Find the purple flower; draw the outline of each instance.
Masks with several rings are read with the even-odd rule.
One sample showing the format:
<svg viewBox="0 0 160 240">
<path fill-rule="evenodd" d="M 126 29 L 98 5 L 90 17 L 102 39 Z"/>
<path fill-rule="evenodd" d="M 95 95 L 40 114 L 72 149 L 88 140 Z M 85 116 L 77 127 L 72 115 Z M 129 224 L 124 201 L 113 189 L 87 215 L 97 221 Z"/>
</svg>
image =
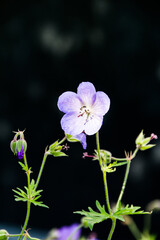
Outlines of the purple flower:
<svg viewBox="0 0 160 240">
<path fill-rule="evenodd" d="M 96 90 L 93 84 L 89 82 L 83 82 L 78 86 L 77 93 L 77 94 L 73 92 L 69 91 L 65 92 L 61 95 L 60 96 L 58 100 L 58 107 L 61 111 L 65 113 L 61 120 L 61 126 L 64 131 L 68 134 L 75 136 L 80 134 L 84 132 L 88 135 L 92 135 L 96 133 L 101 128 L 103 120 L 103 116 L 108 112 L 110 105 L 110 100 L 109 98 L 104 92 L 100 91 L 96 92 Z"/>
<path fill-rule="evenodd" d="M 65 226 L 61 227 L 58 231 L 58 240 L 67 240 L 70 236 L 70 240 L 77 240 L 79 239 L 81 234 L 81 230 L 79 228 L 79 224 L 75 224 L 77 223 L 73 224 L 70 226 Z"/>
<path fill-rule="evenodd" d="M 23 159 L 24 155 L 24 148 L 22 144 L 22 147 L 20 151 L 18 151 L 18 149 L 16 149 L 17 151 L 18 160 L 19 158 L 20 160 Z"/>
</svg>

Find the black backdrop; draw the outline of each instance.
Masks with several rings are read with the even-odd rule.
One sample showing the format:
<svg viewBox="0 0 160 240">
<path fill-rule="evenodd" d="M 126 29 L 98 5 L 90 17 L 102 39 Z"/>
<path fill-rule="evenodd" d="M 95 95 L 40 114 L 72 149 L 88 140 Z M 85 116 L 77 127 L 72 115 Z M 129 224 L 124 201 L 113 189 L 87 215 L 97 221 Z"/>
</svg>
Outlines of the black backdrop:
<svg viewBox="0 0 160 240">
<path fill-rule="evenodd" d="M 154 2 L 117 0 L 109 1 L 105 0 L 79 1 L 48 0 L 27 2 L 9 1 L 0 1 L 0 13 L 2 20 L 0 35 L 0 73 L 1 77 L 0 94 L 0 138 L 1 162 L 0 187 L 1 191 L 0 204 L 0 222 L 16 223 L 20 227 L 24 221 L 26 205 L 22 203 L 18 203 L 14 201 L 12 189 L 23 186 L 26 179 L 9 147 L 13 135 L 12 131 L 26 129 L 25 135 L 28 143 L 27 157 L 29 166 L 32 166 L 33 172 L 32 176 L 36 178 L 42 159 L 45 147 L 54 141 L 63 137 L 63 132 L 60 126 L 61 114 L 57 107 L 58 96 L 66 90 L 75 91 L 79 83 L 83 81 L 91 81 L 95 86 L 97 90 L 102 90 L 108 94 L 111 100 L 111 108 L 105 117 L 103 126 L 100 131 L 101 147 L 110 150 L 115 156 L 123 156 L 125 150 L 134 150 L 134 140 L 142 128 L 147 136 L 153 132 L 158 135 L 160 118 L 159 108 L 160 104 L 160 18 L 158 5 Z M 37 227 L 47 229 L 77 222 L 81 219 L 71 212 L 78 210 L 85 209 L 89 206 L 94 208 L 96 199 L 104 203 L 104 197 L 102 179 L 98 164 L 88 159 L 82 159 L 83 150 L 80 144 L 70 144 L 69 158 L 54 158 L 50 156 L 47 161 L 40 184 L 40 188 L 44 189 L 43 196 L 43 202 L 50 206 L 49 210 L 33 207 L 29 224 L 31 228 Z M 124 203 L 139 205 L 144 208 L 149 201 L 160 198 L 159 186 L 160 176 L 160 159 L 159 140 L 155 148 L 139 154 L 132 164 L 131 171 L 126 191 L 123 199 Z M 110 175 L 108 179 L 111 203 L 116 201 L 123 179 L 124 167 Z M 118 224 L 113 240 L 120 236 L 133 239 L 126 227 Z M 94 228 L 99 237 L 103 240 L 110 225 L 110 221 Z M 87 137 L 88 147 L 87 152 L 92 153 L 95 148 L 95 136 Z M 157 232 L 160 225 L 160 219 L 159 215 L 153 215 L 153 231 Z M 138 217 L 134 219 L 142 226 L 143 217 Z"/>
</svg>

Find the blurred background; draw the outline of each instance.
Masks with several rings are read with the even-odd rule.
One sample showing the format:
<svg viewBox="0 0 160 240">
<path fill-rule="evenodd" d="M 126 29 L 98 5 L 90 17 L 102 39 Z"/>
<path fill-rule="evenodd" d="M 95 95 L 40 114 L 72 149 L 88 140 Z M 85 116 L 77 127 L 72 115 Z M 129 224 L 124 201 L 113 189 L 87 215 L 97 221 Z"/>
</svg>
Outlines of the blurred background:
<svg viewBox="0 0 160 240">
<path fill-rule="evenodd" d="M 147 137 L 153 132 L 159 136 L 160 128 L 160 21 L 159 8 L 155 1 L 148 2 L 144 1 L 110 0 L 67 0 L 11 1 L 7 0 L 0 3 L 1 26 L 0 37 L 0 137 L 1 164 L 0 183 L 0 224 L 13 224 L 21 228 L 25 219 L 26 203 L 18 203 L 14 201 L 12 189 L 19 187 L 23 188 L 26 183 L 26 177 L 18 163 L 17 159 L 10 150 L 10 142 L 14 136 L 13 131 L 26 129 L 25 134 L 28 145 L 27 155 L 28 163 L 32 168 L 32 177 L 36 179 L 41 163 L 45 147 L 58 139 L 62 139 L 64 135 L 60 125 L 60 120 L 63 114 L 57 109 L 57 100 L 60 94 L 68 90 L 76 92 L 79 83 L 86 81 L 92 82 L 98 90 L 106 92 L 111 100 L 111 108 L 105 117 L 100 133 L 101 148 L 111 151 L 113 156 L 124 157 L 124 150 L 129 151 L 135 149 L 135 139 L 143 128 Z M 42 196 L 43 202 L 50 207 L 49 210 L 33 206 L 28 227 L 48 231 L 53 228 L 68 225 L 74 222 L 80 222 L 80 216 L 73 214 L 73 211 L 85 209 L 89 206 L 95 209 L 95 201 L 99 200 L 101 204 L 105 203 L 102 178 L 98 163 L 91 160 L 82 158 L 84 148 L 78 143 L 70 144 L 69 158 L 54 158 L 49 155 L 39 187 L 44 190 Z M 149 202 L 160 197 L 160 143 L 157 139 L 155 148 L 144 152 L 140 152 L 131 165 L 131 170 L 124 197 L 122 202 L 140 206 L 144 209 Z M 109 175 L 108 181 L 111 203 L 116 201 L 122 184 L 125 167 L 121 167 L 116 172 Z M 120 237 L 124 239 L 134 239 L 126 226 L 118 223 L 113 240 Z M 97 225 L 94 229 L 101 240 L 105 239 L 110 227 L 110 221 Z M 153 218 L 152 232 L 158 233 L 160 225 L 160 214 L 154 214 Z M 87 138 L 88 146 L 87 150 L 91 155 L 95 148 L 95 135 Z M 134 218 L 142 230 L 143 224 L 143 216 L 138 216 Z"/>
</svg>

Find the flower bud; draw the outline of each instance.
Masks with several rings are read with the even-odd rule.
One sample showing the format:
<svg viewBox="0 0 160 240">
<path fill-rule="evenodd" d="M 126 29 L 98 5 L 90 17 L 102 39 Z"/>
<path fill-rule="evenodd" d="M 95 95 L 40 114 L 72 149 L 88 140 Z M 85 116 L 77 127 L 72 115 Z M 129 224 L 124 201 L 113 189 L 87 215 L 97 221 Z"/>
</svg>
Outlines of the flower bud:
<svg viewBox="0 0 160 240">
<path fill-rule="evenodd" d="M 137 137 L 135 142 L 137 147 L 141 150 L 144 151 L 142 150 L 146 150 L 155 146 L 155 144 L 149 144 L 151 140 L 159 138 L 157 137 L 158 136 L 152 133 L 150 137 L 145 138 L 143 132 L 143 130 L 142 130 L 138 137 Z"/>
<path fill-rule="evenodd" d="M 24 157 L 24 153 L 25 153 L 27 148 L 27 144 L 25 140 L 23 138 L 21 141 L 21 139 L 17 141 L 16 144 L 16 150 L 17 152 L 16 153 L 19 159 L 22 159 Z"/>
<path fill-rule="evenodd" d="M 0 240 L 8 240 L 8 232 L 6 230 L 2 229 L 0 231 Z"/>
<path fill-rule="evenodd" d="M 111 152 L 101 149 L 100 152 L 100 154 L 102 161 L 105 165 L 111 162 L 111 156 L 112 156 Z M 94 160 L 98 160 L 99 159 L 97 150 L 95 150 L 95 153 Z"/>
<path fill-rule="evenodd" d="M 24 156 L 25 151 L 26 153 L 27 147 L 27 143 L 24 138 L 24 133 L 23 131 L 20 131 L 16 132 L 16 133 L 13 139 L 10 144 L 10 147 L 12 151 L 15 154 L 13 155 L 17 155 L 19 159 L 22 159 Z"/>
</svg>

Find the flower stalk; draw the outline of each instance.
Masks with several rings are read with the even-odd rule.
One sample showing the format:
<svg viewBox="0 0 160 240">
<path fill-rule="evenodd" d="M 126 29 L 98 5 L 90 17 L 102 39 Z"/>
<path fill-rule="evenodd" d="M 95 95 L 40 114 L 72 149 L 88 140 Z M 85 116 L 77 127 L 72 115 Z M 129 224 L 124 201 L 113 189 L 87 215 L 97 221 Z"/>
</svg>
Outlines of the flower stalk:
<svg viewBox="0 0 160 240">
<path fill-rule="evenodd" d="M 30 187 L 30 172 L 31 172 L 29 168 L 28 167 L 26 156 L 26 154 L 24 154 L 24 163 L 27 170 L 26 171 L 27 176 L 28 188 L 29 192 L 28 190 L 28 196 L 27 207 L 27 211 L 25 220 L 22 230 L 18 239 L 19 240 L 23 237 L 22 236 L 24 233 L 27 227 L 30 215 L 31 204 L 30 200 L 31 196 Z"/>
<path fill-rule="evenodd" d="M 109 199 L 108 187 L 107 183 L 107 179 L 106 172 L 103 167 L 100 153 L 100 147 L 99 136 L 99 132 L 97 132 L 96 135 L 97 153 L 98 152 L 99 163 L 103 174 L 103 178 L 105 193 L 106 202 L 109 214 L 110 214 L 111 217 L 112 215 Z M 113 234 L 115 229 L 116 224 L 116 220 L 115 218 L 111 218 L 112 222 L 112 226 L 109 234 L 107 240 L 111 240 Z"/>
</svg>

